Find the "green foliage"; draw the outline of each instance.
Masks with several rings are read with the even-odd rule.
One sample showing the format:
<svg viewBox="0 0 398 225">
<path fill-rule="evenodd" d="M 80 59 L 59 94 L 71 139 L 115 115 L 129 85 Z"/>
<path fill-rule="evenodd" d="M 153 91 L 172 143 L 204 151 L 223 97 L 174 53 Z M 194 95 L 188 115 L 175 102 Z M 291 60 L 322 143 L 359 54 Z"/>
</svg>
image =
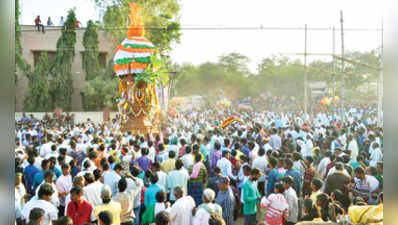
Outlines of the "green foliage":
<svg viewBox="0 0 398 225">
<path fill-rule="evenodd" d="M 159 57 L 158 58 L 156 54 L 153 54 L 150 58 L 150 62 L 148 66 L 144 71 L 142 74 L 136 74 L 135 79 L 136 83 L 138 83 L 138 81 L 143 81 L 147 83 L 162 83 L 163 85 L 167 84 L 168 80 L 169 80 L 167 67 L 166 63 L 166 59 L 163 57 Z"/>
<path fill-rule="evenodd" d="M 83 38 L 83 45 L 85 49 L 85 51 L 83 54 L 83 67 L 86 73 L 86 80 L 90 80 L 96 77 L 98 74 L 100 70 L 99 59 L 98 44 L 99 44 L 97 31 L 98 27 L 93 21 L 89 20 L 87 24 L 87 27 L 84 33 Z"/>
<path fill-rule="evenodd" d="M 379 76 L 379 71 L 363 66 L 349 63 L 345 61 L 345 74 L 346 72 L 345 81 L 345 85 L 352 87 L 356 89 L 362 84 L 366 82 L 376 82 Z M 356 62 L 360 62 L 367 65 L 371 67 L 378 68 L 380 67 L 380 56 L 378 55 L 376 50 L 373 50 L 369 52 L 361 52 L 355 51 L 351 52 L 347 52 L 345 58 L 352 60 Z M 341 81 L 341 76 L 340 79 Z"/>
<path fill-rule="evenodd" d="M 198 66 L 196 66 L 189 64 L 184 64 L 178 68 L 180 74 L 176 86 L 179 95 L 204 95 L 202 94 L 216 95 L 221 92 L 230 97 L 231 98 L 235 98 L 243 96 L 247 96 L 253 94 L 253 90 L 250 84 L 251 80 L 247 78 L 251 75 L 248 71 L 247 63 L 250 62 L 248 58 L 238 53 L 232 53 L 220 57 L 218 62 L 215 63 L 209 62 L 204 63 Z"/>
<path fill-rule="evenodd" d="M 138 0 L 133 1 L 142 7 L 141 13 L 146 27 L 147 27 L 145 37 L 149 39 L 157 48 L 162 54 L 170 50 L 173 43 L 178 42 L 181 35 L 179 19 L 178 15 L 180 7 L 176 0 Z M 99 73 L 102 76 L 88 76 L 84 86 L 84 110 L 101 110 L 105 107 L 116 109 L 116 100 L 118 97 L 118 79 L 116 79 L 113 70 L 113 61 L 110 60 L 105 72 Z M 119 43 L 127 36 L 126 29 L 129 25 L 129 21 L 128 17 L 130 10 L 128 2 L 134 2 L 130 0 L 114 0 L 110 5 L 108 0 L 95 0 L 98 6 L 104 13 L 101 26 L 105 29 L 112 39 L 113 43 Z M 169 79 L 166 59 L 163 57 L 159 58 L 155 56 L 150 58 L 151 65 L 141 74 L 137 75 L 135 79 L 137 81 L 141 80 L 150 83 L 157 81 L 166 84 Z M 88 60 L 85 64 L 89 64 L 94 63 L 94 60 Z M 163 29 L 150 29 L 154 27 Z"/>
<path fill-rule="evenodd" d="M 302 96 L 304 88 L 304 67 L 300 61 L 293 61 L 287 57 L 278 57 L 274 56 L 272 57 L 263 59 L 258 66 L 258 75 L 257 79 L 255 83 L 255 88 L 261 92 L 270 92 L 275 95 L 281 95 L 283 94 L 297 96 Z"/>
<path fill-rule="evenodd" d="M 185 64 L 177 66 L 177 70 L 179 73 L 175 88 L 180 96 L 199 95 L 216 95 L 221 91 L 229 98 L 239 98 L 247 96 L 258 96 L 259 94 L 268 92 L 273 95 L 287 95 L 294 96 L 299 99 L 303 97 L 305 68 L 302 62 L 298 60 L 293 60 L 287 57 L 281 57 L 273 56 L 265 58 L 257 65 L 257 74 L 250 74 L 248 67 L 249 58 L 236 53 L 232 53 L 220 57 L 218 63 L 208 62 L 196 66 L 191 64 Z M 346 75 L 345 82 L 345 94 L 346 98 L 359 99 L 365 92 L 368 100 L 377 96 L 368 87 L 371 82 L 376 82 L 380 71 L 369 69 L 366 65 L 376 68 L 380 66 L 380 57 L 375 50 L 370 52 L 347 52 L 346 57 L 351 60 L 359 62 L 364 65 L 345 63 L 345 71 Z M 333 88 L 336 80 L 337 95 L 340 95 L 341 87 L 341 75 L 339 62 L 336 61 L 335 71 L 333 68 L 333 61 L 322 61 L 319 60 L 311 62 L 308 66 L 308 82 L 319 81 L 324 81 Z"/>
<path fill-rule="evenodd" d="M 44 112 L 51 111 L 51 99 L 49 93 L 49 82 L 47 77 L 50 66 L 48 61 L 48 57 L 46 51 L 40 54 L 38 65 L 35 68 L 34 72 L 28 76 L 29 83 L 28 84 L 28 94 L 24 100 L 24 110 L 30 112 L 35 112 L 40 111 Z"/>
<path fill-rule="evenodd" d="M 106 107 L 116 110 L 116 106 L 115 102 L 118 97 L 118 79 L 107 79 L 102 76 L 98 76 L 93 79 L 85 82 L 83 90 L 85 94 L 85 100 L 84 109 L 87 111 L 95 111 L 102 110 Z"/>
<path fill-rule="evenodd" d="M 136 1 L 128 0 L 114 0 L 110 6 L 108 0 L 95 0 L 99 8 L 105 11 L 103 18 L 103 26 L 111 35 L 116 43 L 120 43 L 126 36 L 126 29 L 129 25 L 129 21 L 128 17 L 129 13 L 129 2 L 134 2 L 140 5 L 142 9 L 141 13 L 146 27 L 147 27 L 145 36 L 150 40 L 159 48 L 162 53 L 171 50 L 171 45 L 176 42 L 178 43 L 181 35 L 180 28 L 180 19 L 178 15 L 179 13 L 180 7 L 177 0 L 134 0 Z"/>
<path fill-rule="evenodd" d="M 99 43 L 98 38 L 98 24 L 97 24 L 90 20 L 88 21 L 86 30 L 83 37 L 83 46 L 85 47 L 85 51 L 83 55 L 83 67 L 86 73 L 86 77 L 85 82 L 83 88 L 83 95 L 82 97 L 83 107 L 85 111 L 94 111 L 103 110 L 104 107 L 112 108 L 114 104 L 117 92 L 117 80 L 109 78 L 112 76 L 107 76 L 109 73 L 113 75 L 113 71 L 108 69 L 113 67 L 112 62 L 105 71 L 101 70 L 98 57 L 99 55 L 98 47 Z"/>
<path fill-rule="evenodd" d="M 54 63 L 50 71 L 51 78 L 50 83 L 50 93 L 52 101 L 52 108 L 61 108 L 66 111 L 70 111 L 73 91 L 72 68 L 73 59 L 75 54 L 75 50 L 74 46 L 76 42 L 76 36 L 75 25 L 76 19 L 74 10 L 70 10 L 66 19 L 62 33 L 60 37 L 57 42 L 57 54 L 55 58 Z"/>
<path fill-rule="evenodd" d="M 31 73 L 31 66 L 23 59 L 22 54 L 21 37 L 21 27 L 19 23 L 20 13 L 19 0 L 18 0 L 16 1 L 15 2 L 15 56 L 16 70 L 19 69 L 26 75 L 24 76 L 29 76 Z M 18 79 L 18 78 L 15 72 L 15 83 L 17 83 Z"/>
<path fill-rule="evenodd" d="M 223 56 L 219 57 L 219 64 L 224 67 L 227 71 L 233 72 L 237 72 L 247 74 L 249 73 L 249 70 L 247 65 L 250 61 L 248 57 L 240 54 L 241 53 L 232 52 L 232 53 L 225 55 L 221 55 Z"/>
</svg>

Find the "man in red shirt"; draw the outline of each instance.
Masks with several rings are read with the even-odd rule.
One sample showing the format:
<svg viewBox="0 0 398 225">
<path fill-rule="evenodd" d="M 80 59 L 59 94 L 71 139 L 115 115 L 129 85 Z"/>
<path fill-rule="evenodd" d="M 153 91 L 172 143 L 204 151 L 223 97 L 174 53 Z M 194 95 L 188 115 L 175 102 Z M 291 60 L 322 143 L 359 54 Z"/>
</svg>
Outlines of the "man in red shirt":
<svg viewBox="0 0 398 225">
<path fill-rule="evenodd" d="M 90 217 L 93 209 L 89 202 L 85 200 L 84 201 L 82 197 L 83 195 L 83 189 L 80 187 L 73 187 L 71 191 L 71 199 L 72 201 L 68 204 L 67 209 L 67 216 L 69 216 L 73 221 L 73 225 L 82 225 L 88 222 L 90 222 Z"/>
<path fill-rule="evenodd" d="M 40 26 L 42 28 L 42 32 L 45 33 L 44 28 L 44 26 L 41 22 L 39 14 L 35 20 L 35 24 L 37 27 L 38 31 L 40 31 Z"/>
<path fill-rule="evenodd" d="M 81 26 L 81 22 L 76 19 L 75 26 L 75 28 L 80 28 Z"/>
</svg>

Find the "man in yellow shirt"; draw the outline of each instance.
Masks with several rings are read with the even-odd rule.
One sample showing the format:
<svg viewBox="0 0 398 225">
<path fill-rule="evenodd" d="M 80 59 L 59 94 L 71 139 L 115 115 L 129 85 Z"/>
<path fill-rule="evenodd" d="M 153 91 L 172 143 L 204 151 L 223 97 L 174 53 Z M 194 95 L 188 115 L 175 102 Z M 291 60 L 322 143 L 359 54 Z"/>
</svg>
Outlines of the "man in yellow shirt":
<svg viewBox="0 0 398 225">
<path fill-rule="evenodd" d="M 169 151 L 168 156 L 169 158 L 162 162 L 161 167 L 164 172 L 167 173 L 173 170 L 174 168 L 175 170 L 175 152 L 173 151 Z"/>
<path fill-rule="evenodd" d="M 121 207 L 120 203 L 112 201 L 112 192 L 111 188 L 107 185 L 104 185 L 101 191 L 101 196 L 103 203 L 102 205 L 99 205 L 94 208 L 94 213 L 95 219 L 99 220 L 99 214 L 104 211 L 108 211 L 112 216 L 113 225 L 120 225 L 120 219 Z"/>
</svg>

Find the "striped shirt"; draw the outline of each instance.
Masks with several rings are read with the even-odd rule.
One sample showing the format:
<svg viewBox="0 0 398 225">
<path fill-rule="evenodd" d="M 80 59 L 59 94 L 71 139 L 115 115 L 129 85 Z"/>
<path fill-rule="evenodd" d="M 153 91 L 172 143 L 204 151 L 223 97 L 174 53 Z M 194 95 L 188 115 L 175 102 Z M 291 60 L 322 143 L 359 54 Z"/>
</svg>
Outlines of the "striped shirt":
<svg viewBox="0 0 398 225">
<path fill-rule="evenodd" d="M 204 164 L 202 164 L 202 168 L 201 166 L 200 171 L 196 179 L 190 178 L 189 182 L 199 182 L 204 183 L 205 178 L 207 178 L 207 170 Z M 191 165 L 188 170 L 189 175 L 191 175 L 193 170 L 193 166 L 195 165 Z"/>
<path fill-rule="evenodd" d="M 267 208 L 267 213 L 265 219 L 269 225 L 277 224 L 281 224 L 283 216 L 286 219 L 289 215 L 289 206 L 287 201 L 283 195 L 279 193 L 273 194 L 275 193 L 268 195 L 268 198 L 264 197 L 261 201 L 261 207 L 263 208 Z"/>
<path fill-rule="evenodd" d="M 226 223 L 226 225 L 233 225 L 234 223 L 234 212 L 235 198 L 232 189 L 229 187 L 228 189 L 224 191 L 220 190 L 218 192 L 216 200 L 215 198 L 215 203 L 216 203 L 222 207 L 222 215 Z"/>
<path fill-rule="evenodd" d="M 355 177 L 354 180 L 355 183 L 354 188 L 354 193 L 360 196 L 366 200 L 369 198 L 370 192 L 370 183 L 367 175 L 365 175 L 365 179 L 360 179 Z"/>
</svg>

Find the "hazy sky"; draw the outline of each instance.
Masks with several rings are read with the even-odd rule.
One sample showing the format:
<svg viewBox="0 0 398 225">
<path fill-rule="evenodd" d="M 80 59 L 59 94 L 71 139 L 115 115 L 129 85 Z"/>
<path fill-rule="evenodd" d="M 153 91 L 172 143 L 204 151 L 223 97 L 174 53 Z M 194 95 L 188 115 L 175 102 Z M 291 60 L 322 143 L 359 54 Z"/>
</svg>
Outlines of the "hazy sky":
<svg viewBox="0 0 398 225">
<path fill-rule="evenodd" d="M 382 17 L 386 28 L 393 21 L 389 16 L 392 11 L 392 0 L 375 1 L 371 0 L 288 0 L 239 0 L 180 0 L 182 7 L 180 16 L 182 27 L 303 27 L 306 23 L 308 27 L 321 28 L 340 28 L 340 10 L 343 10 L 344 18 L 344 28 L 381 28 Z M 304 53 L 304 31 L 262 30 L 183 30 L 180 44 L 175 45 L 171 55 L 172 59 L 178 63 L 187 62 L 195 64 L 217 60 L 220 55 L 235 51 L 247 56 L 251 59 L 250 69 L 254 71 L 258 62 L 264 57 L 286 53 Z M 69 8 L 76 7 L 77 18 L 84 26 L 89 19 L 98 20 L 99 14 L 93 0 L 22 0 L 21 7 L 21 24 L 32 24 L 36 15 L 41 15 L 43 23 L 50 16 L 56 25 L 59 21 L 61 15 L 65 17 Z M 381 32 L 369 31 L 346 31 L 344 35 L 345 50 L 358 50 L 365 51 L 373 49 L 381 45 Z M 332 53 L 332 31 L 308 31 L 307 51 L 314 53 Z M 341 53 L 341 37 L 340 32 L 336 32 L 336 52 Z M 312 56 L 307 60 L 319 58 L 326 59 L 328 57 Z"/>
</svg>

